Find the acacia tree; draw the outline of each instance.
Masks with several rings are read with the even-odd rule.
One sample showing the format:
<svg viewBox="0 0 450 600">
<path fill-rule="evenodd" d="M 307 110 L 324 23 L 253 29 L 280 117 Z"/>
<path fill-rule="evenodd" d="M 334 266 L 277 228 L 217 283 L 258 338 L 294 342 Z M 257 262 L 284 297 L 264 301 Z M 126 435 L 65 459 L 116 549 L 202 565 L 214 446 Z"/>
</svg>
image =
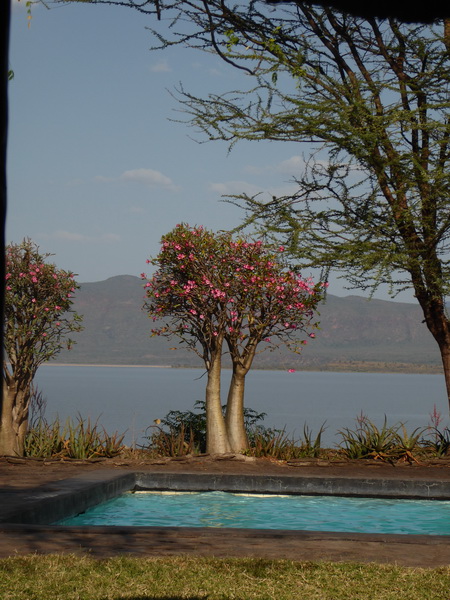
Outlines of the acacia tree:
<svg viewBox="0 0 450 600">
<path fill-rule="evenodd" d="M 274 1 L 174 0 L 90 0 L 98 4 L 119 4 L 156 17 L 163 24 L 158 27 L 156 49 L 176 44 L 216 53 L 221 59 L 250 75 L 254 85 L 226 95 L 211 95 L 201 100 L 181 89 L 181 99 L 191 121 L 209 140 L 225 140 L 233 144 L 241 139 L 298 142 L 307 142 L 311 148 L 302 173 L 295 173 L 299 194 L 266 202 L 255 196 L 230 199 L 246 209 L 249 222 L 261 224 L 264 230 L 273 232 L 302 264 L 346 271 L 351 285 L 365 289 L 387 283 L 392 294 L 411 287 L 422 309 L 425 323 L 439 346 L 450 405 L 450 323 L 445 303 L 450 291 L 449 238 L 450 234 L 449 185 L 450 96 L 449 92 L 450 20 L 444 11 L 427 20 L 431 25 L 417 25 L 392 18 L 381 20 L 372 15 L 396 14 L 410 22 L 414 18 L 409 6 L 405 15 L 396 12 L 398 7 L 357 7 L 355 13 L 363 18 L 298 0 Z M 314 160 L 314 148 L 320 148 L 319 162 Z"/>
<path fill-rule="evenodd" d="M 305 337 L 314 337 L 313 329 L 318 326 L 313 320 L 315 308 L 321 299 L 322 286 L 303 279 L 287 267 L 283 258 L 283 248 L 275 250 L 258 241 L 234 239 L 230 233 L 213 233 L 201 227 L 191 227 L 181 224 L 162 238 L 162 247 L 159 256 L 147 262 L 157 267 L 157 271 L 145 285 L 147 298 L 145 308 L 154 321 L 164 320 L 152 333 L 170 338 L 176 337 L 203 360 L 207 374 L 206 399 L 207 450 L 211 453 L 240 452 L 248 446 L 244 423 L 244 399 L 245 379 L 260 344 L 266 349 L 273 349 L 282 342 L 298 353 L 306 341 Z M 233 369 L 224 418 L 221 407 L 221 373 L 224 342 L 230 356 Z"/>
<path fill-rule="evenodd" d="M 170 22 L 170 28 L 156 33 L 162 49 L 175 43 L 212 52 L 251 76 L 252 86 L 239 91 L 199 98 L 181 89 L 180 99 L 191 123 L 211 140 L 225 140 L 232 145 L 240 140 L 305 142 L 310 145 L 303 172 L 295 174 L 299 192 L 292 196 L 264 201 L 261 196 L 229 198 L 247 211 L 247 222 L 273 234 L 302 265 L 346 271 L 351 286 L 371 290 L 386 283 L 392 295 L 410 287 L 421 307 L 426 325 L 439 345 L 450 405 L 450 322 L 445 302 L 450 293 L 450 164 L 450 19 L 427 25 L 404 24 L 393 19 L 359 18 L 330 9 L 317 8 L 300 0 L 279 3 L 270 8 L 261 0 L 229 3 L 223 0 L 162 0 L 156 3 L 146 2 L 139 8 L 162 15 Z"/>
<path fill-rule="evenodd" d="M 3 398 L 0 427 L 0 455 L 23 455 L 24 441 L 28 425 L 28 415 L 34 377 L 39 366 L 52 358 L 64 347 L 70 347 L 73 342 L 66 337 L 69 333 L 81 330 L 80 317 L 70 310 L 73 300 L 73 293 L 78 286 L 75 282 L 73 273 L 59 269 L 47 260 L 50 254 L 41 254 L 38 247 L 30 240 L 25 240 L 19 244 L 9 244 L 6 248 L 5 302 L 4 325 Z"/>
</svg>

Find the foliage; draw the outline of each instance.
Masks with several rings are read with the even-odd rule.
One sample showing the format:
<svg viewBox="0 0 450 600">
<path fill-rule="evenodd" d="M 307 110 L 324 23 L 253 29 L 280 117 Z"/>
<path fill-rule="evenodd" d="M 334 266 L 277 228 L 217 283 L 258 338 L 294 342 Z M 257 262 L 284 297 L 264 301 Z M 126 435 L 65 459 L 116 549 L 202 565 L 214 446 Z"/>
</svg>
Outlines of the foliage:
<svg viewBox="0 0 450 600">
<path fill-rule="evenodd" d="M 6 248 L 5 302 L 4 319 L 4 344 L 5 358 L 3 364 L 4 390 L 4 401 L 2 405 L 2 419 L 0 431 L 0 453 L 22 453 L 23 437 L 26 431 L 33 380 L 39 365 L 55 357 L 64 346 L 70 347 L 74 343 L 67 335 L 81 330 L 80 317 L 71 310 L 73 294 L 78 286 L 75 282 L 73 273 L 59 269 L 54 264 L 47 262 L 49 254 L 41 254 L 37 245 L 29 239 L 19 244 L 9 244 Z"/>
<path fill-rule="evenodd" d="M 206 407 L 204 401 L 197 401 L 194 406 L 199 412 L 189 411 L 170 411 L 164 418 L 160 419 L 148 429 L 153 431 L 147 436 L 148 444 L 146 448 L 160 456 L 185 456 L 189 454 L 206 453 Z M 250 447 L 244 453 L 249 456 L 260 457 L 269 457 L 279 460 L 288 460 L 305 457 L 316 458 L 322 454 L 321 439 L 324 429 L 323 424 L 315 438 L 307 425 L 304 425 L 303 440 L 297 441 L 286 433 L 285 429 L 267 428 L 260 423 L 267 415 L 246 407 L 244 411 L 244 421 Z M 222 405 L 222 410 L 225 415 L 226 405 Z"/>
<path fill-rule="evenodd" d="M 44 417 L 40 416 L 31 422 L 24 442 L 25 456 L 39 458 L 85 459 L 100 458 L 109 458 L 119 455 L 124 448 L 123 443 L 124 434 L 108 434 L 104 428 L 100 429 L 97 422 L 92 424 L 90 419 L 85 420 L 79 415 L 75 422 L 69 418 L 62 424 L 58 417 L 50 424 Z"/>
<path fill-rule="evenodd" d="M 258 426 L 252 431 L 249 437 L 249 448 L 246 453 L 251 456 L 260 457 L 270 457 L 278 460 L 287 461 L 302 458 L 319 458 L 323 452 L 321 445 L 321 440 L 324 429 L 324 425 L 322 425 L 314 439 L 311 430 L 305 423 L 303 431 L 303 440 L 296 440 L 294 437 L 287 434 L 285 428 L 281 429 L 266 428 Z"/>
<path fill-rule="evenodd" d="M 74 342 L 66 337 L 69 333 L 81 331 L 80 317 L 70 310 L 73 302 L 73 294 L 78 286 L 74 280 L 74 273 L 56 268 L 55 264 L 46 262 L 51 254 L 41 254 L 37 245 L 30 240 L 25 240 L 20 244 L 9 244 L 6 249 L 6 258 L 4 336 L 5 349 L 10 365 L 4 364 L 5 381 L 11 379 L 27 381 L 34 376 L 38 366 L 52 358 L 65 346 L 70 347 Z"/>
<path fill-rule="evenodd" d="M 233 239 L 231 234 L 224 232 L 215 234 L 203 228 L 181 224 L 162 238 L 161 251 L 157 258 L 146 261 L 159 269 L 145 285 L 147 296 L 146 309 L 153 320 L 170 319 L 154 330 L 153 334 L 178 338 L 203 359 L 208 369 L 212 350 L 216 348 L 217 340 L 226 339 L 231 351 L 246 355 L 246 350 L 263 341 L 273 349 L 280 340 L 297 352 L 305 342 L 297 334 L 318 326 L 312 322 L 313 311 L 321 298 L 321 286 L 313 284 L 311 279 L 305 280 L 288 268 L 283 257 L 284 247 L 273 248 L 265 246 L 261 241 L 249 241 L 243 238 Z M 144 272 L 141 277 L 146 280 Z"/>
<path fill-rule="evenodd" d="M 156 424 L 149 427 L 154 430 L 147 437 L 149 442 L 148 449 L 155 452 L 160 456 L 181 456 L 194 453 L 199 454 L 206 452 L 206 401 L 196 401 L 193 408 L 200 412 L 171 410 L 164 418 L 157 420 Z M 244 411 L 244 423 L 249 439 L 253 439 L 253 432 L 260 427 L 257 423 L 265 418 L 266 413 L 261 413 L 246 407 Z M 226 405 L 222 405 L 222 412 L 225 413 Z"/>
<path fill-rule="evenodd" d="M 421 451 L 421 446 L 420 441 L 424 431 L 424 428 L 416 428 L 413 432 L 409 433 L 406 429 L 405 425 L 401 424 L 399 429 L 396 434 L 397 454 L 398 459 L 401 460 L 411 462 L 418 462 L 415 456 L 415 453 Z M 402 433 L 399 433 L 400 429 Z"/>
<path fill-rule="evenodd" d="M 450 455 L 450 430 L 447 426 L 443 430 L 439 430 L 436 426 L 432 428 L 429 428 L 428 433 L 429 437 L 422 439 L 421 443 L 424 448 L 438 457 L 442 457 Z"/>
<path fill-rule="evenodd" d="M 306 264 L 346 269 L 351 282 L 365 288 L 370 280 L 391 285 L 433 285 L 445 296 L 450 289 L 448 243 L 450 239 L 448 153 L 450 101 L 448 95 L 450 81 L 447 31 L 442 21 L 431 25 L 402 24 L 392 20 L 365 19 L 297 2 L 267 12 L 260 3 L 242 3 L 228 7 L 218 0 L 209 0 L 204 7 L 178 4 L 177 11 L 194 24 L 194 30 L 182 35 L 174 21 L 170 40 L 159 34 L 162 47 L 176 42 L 200 49 L 212 49 L 223 58 L 253 75 L 255 85 L 252 89 L 198 98 L 182 90 L 181 97 L 191 123 L 210 139 L 227 140 L 233 144 L 242 139 L 308 142 L 321 150 L 318 160 L 306 159 L 297 196 L 253 202 L 244 195 L 252 213 L 286 237 L 292 251 Z M 435 281 L 428 272 L 416 273 L 421 265 L 435 272 Z M 406 271 L 409 277 L 399 276 L 399 271 Z"/>
<path fill-rule="evenodd" d="M 388 427 L 386 416 L 383 425 L 380 429 L 364 415 L 357 419 L 358 427 L 354 430 L 345 428 L 338 433 L 341 435 L 344 447 L 343 452 L 346 457 L 352 459 L 366 459 L 370 458 L 375 459 L 392 460 L 396 457 L 395 445 L 398 426 L 394 426 Z"/>
<path fill-rule="evenodd" d="M 158 3 L 159 14 L 165 14 L 171 25 L 164 32 L 154 31 L 159 49 L 178 44 L 216 53 L 221 59 L 252 76 L 242 82 L 243 89 L 199 98 L 181 87 L 178 94 L 190 124 L 209 140 L 225 140 L 232 146 L 240 140 L 300 142 L 309 144 L 301 171 L 294 174 L 298 192 L 282 198 L 242 195 L 228 198 L 246 211 L 246 224 L 258 228 L 284 245 L 302 266 L 316 266 L 326 274 L 331 270 L 344 271 L 351 286 L 373 291 L 385 283 L 392 295 L 411 287 L 423 312 L 424 320 L 440 349 L 450 404 L 450 324 L 445 305 L 450 292 L 450 149 L 450 32 L 448 19 L 425 25 L 358 17 L 294 0 L 268 9 L 264 2 L 180 2 Z"/>
<path fill-rule="evenodd" d="M 259 347 L 273 349 L 282 343 L 297 353 L 307 342 L 306 337 L 314 338 L 313 329 L 318 325 L 313 321 L 314 311 L 322 296 L 322 286 L 300 276 L 290 268 L 283 257 L 284 247 L 274 248 L 244 237 L 235 238 L 229 233 L 223 232 L 215 234 L 203 228 L 180 224 L 162 238 L 162 249 L 156 259 L 146 261 L 158 268 L 149 281 L 143 272 L 147 297 L 145 307 L 153 321 L 161 322 L 152 334 L 178 339 L 203 359 L 207 373 L 206 400 L 206 427 L 208 453 L 219 453 L 244 450 L 248 444 L 244 424 L 244 380 Z M 233 369 L 225 418 L 221 410 L 220 375 L 224 341 L 227 345 Z"/>
<path fill-rule="evenodd" d="M 399 461 L 417 462 L 417 456 L 423 454 L 423 449 L 427 447 L 427 442 L 421 437 L 430 428 L 417 428 L 410 434 L 403 423 L 388 426 L 386 416 L 382 426 L 378 427 L 362 413 L 357 419 L 357 425 L 356 429 L 345 428 L 338 433 L 342 437 L 341 447 L 343 455 L 350 459 L 372 459 L 392 462 Z"/>
</svg>

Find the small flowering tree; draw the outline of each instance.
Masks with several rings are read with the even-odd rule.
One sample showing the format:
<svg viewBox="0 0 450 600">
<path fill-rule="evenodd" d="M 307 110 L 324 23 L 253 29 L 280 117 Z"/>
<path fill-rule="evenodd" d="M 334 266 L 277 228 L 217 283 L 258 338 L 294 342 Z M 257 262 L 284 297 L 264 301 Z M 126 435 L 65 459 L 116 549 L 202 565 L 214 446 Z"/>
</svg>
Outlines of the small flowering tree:
<svg viewBox="0 0 450 600">
<path fill-rule="evenodd" d="M 164 320 L 152 333 L 170 338 L 177 337 L 203 359 L 207 374 L 206 399 L 207 449 L 209 453 L 240 452 L 248 446 L 244 424 L 244 401 L 245 379 L 260 345 L 262 349 L 273 349 L 282 343 L 299 353 L 306 336 L 315 337 L 311 330 L 318 325 L 313 321 L 314 311 L 322 296 L 322 287 L 302 278 L 288 268 L 283 259 L 283 248 L 273 249 L 258 241 L 235 239 L 228 233 L 215 234 L 201 227 L 192 227 L 180 225 L 162 238 L 162 247 L 158 257 L 147 262 L 157 267 L 157 271 L 149 281 L 143 273 L 147 298 L 145 307 L 153 321 Z M 220 378 L 224 345 L 231 358 L 233 371 L 228 394 L 226 413 L 222 416 Z"/>
<path fill-rule="evenodd" d="M 80 323 L 81 318 L 70 310 L 73 300 L 73 293 L 77 287 L 72 273 L 58 269 L 54 264 L 46 262 L 50 254 L 39 254 L 39 248 L 30 240 L 25 240 L 20 244 L 11 244 L 6 247 L 5 264 L 6 268 L 4 330 L 3 397 L 1 408 L 0 435 L 0 455 L 23 455 L 24 438 L 28 427 L 28 416 L 33 380 L 39 366 L 55 356 L 64 346 L 69 347 L 74 342 L 67 338 L 68 333 L 82 330 Z"/>
</svg>

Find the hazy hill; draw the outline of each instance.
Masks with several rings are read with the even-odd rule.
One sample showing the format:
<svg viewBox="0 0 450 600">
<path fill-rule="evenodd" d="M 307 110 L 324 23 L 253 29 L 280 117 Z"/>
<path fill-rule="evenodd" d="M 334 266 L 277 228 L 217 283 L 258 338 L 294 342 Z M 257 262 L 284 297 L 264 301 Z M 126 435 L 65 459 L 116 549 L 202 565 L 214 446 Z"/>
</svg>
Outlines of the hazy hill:
<svg viewBox="0 0 450 600">
<path fill-rule="evenodd" d="M 422 322 L 423 317 L 418 305 L 377 300 L 368 300 L 358 296 L 338 297 L 330 295 L 320 309 L 321 328 L 315 340 L 310 342 L 300 357 L 286 351 L 265 352 L 257 357 L 255 366 L 262 368 L 334 369 L 339 370 L 400 370 L 435 371 L 440 369 L 440 359 L 436 344 Z M 157 337 L 152 338 L 150 334 L 152 323 L 141 309 L 145 296 L 139 277 L 125 275 L 115 277 L 99 282 L 82 284 L 74 304 L 75 310 L 84 317 L 84 331 L 76 336 L 77 343 L 71 351 L 63 351 L 56 361 L 60 363 L 201 366 L 199 359 L 193 354 L 180 349 L 176 351 L 169 349 L 177 344 Z"/>
</svg>

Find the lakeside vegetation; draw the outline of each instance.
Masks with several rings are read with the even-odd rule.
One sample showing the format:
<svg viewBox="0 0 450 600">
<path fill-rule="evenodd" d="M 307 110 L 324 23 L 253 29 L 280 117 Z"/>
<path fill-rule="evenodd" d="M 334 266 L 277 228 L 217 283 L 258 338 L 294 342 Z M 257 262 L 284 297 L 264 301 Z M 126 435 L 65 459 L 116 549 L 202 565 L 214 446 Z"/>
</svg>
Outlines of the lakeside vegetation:
<svg viewBox="0 0 450 600">
<path fill-rule="evenodd" d="M 354 425 L 339 430 L 340 442 L 335 449 L 325 448 L 322 443 L 326 422 L 315 432 L 305 423 L 301 438 L 290 435 L 283 429 L 266 427 L 263 422 L 266 415 L 249 408 L 244 408 L 244 425 L 248 444 L 242 454 L 257 458 L 269 458 L 281 461 L 289 461 L 307 458 L 335 460 L 375 459 L 392 463 L 403 462 L 414 463 L 447 457 L 450 453 L 450 427 L 441 428 L 442 416 L 435 407 L 428 424 L 410 431 L 402 422 L 389 424 L 386 417 L 382 425 L 377 425 L 362 413 L 355 418 Z M 78 415 L 76 419 L 69 418 L 64 423 L 57 418 L 49 423 L 44 416 L 45 402 L 39 392 L 35 392 L 29 429 L 25 438 L 25 456 L 31 458 L 51 458 L 84 460 L 122 456 L 137 457 L 141 459 L 170 458 L 205 454 L 207 450 L 206 433 L 206 410 L 204 401 L 197 401 L 191 411 L 172 410 L 147 428 L 144 444 L 139 447 L 128 448 L 123 444 L 124 433 L 115 432 L 111 434 L 97 423 Z"/>
</svg>

